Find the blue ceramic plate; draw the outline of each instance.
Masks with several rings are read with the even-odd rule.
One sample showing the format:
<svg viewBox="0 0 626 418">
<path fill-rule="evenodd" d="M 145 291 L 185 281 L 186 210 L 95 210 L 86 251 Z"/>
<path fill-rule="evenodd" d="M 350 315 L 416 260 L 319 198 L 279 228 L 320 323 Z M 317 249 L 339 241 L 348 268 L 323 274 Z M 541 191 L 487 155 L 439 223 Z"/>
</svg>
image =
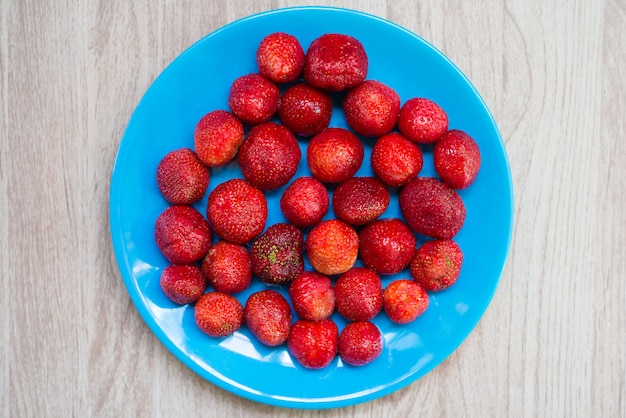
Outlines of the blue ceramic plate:
<svg viewBox="0 0 626 418">
<path fill-rule="evenodd" d="M 479 321 L 494 294 L 508 254 L 512 230 L 512 185 L 506 154 L 499 132 L 485 104 L 467 78 L 444 55 L 415 34 L 378 17 L 343 9 L 306 7 L 271 11 L 236 21 L 206 36 L 174 60 L 153 83 L 133 113 L 121 142 L 112 176 L 110 196 L 110 219 L 113 245 L 123 280 L 136 307 L 152 331 L 173 354 L 194 371 L 211 382 L 235 394 L 263 403 L 296 408 L 319 409 L 351 405 L 380 397 L 406 386 L 437 366 L 455 350 Z M 192 306 L 176 306 L 165 297 L 159 286 L 160 273 L 167 264 L 154 243 L 154 224 L 157 217 L 168 205 L 157 188 L 155 174 L 160 159 L 168 152 L 183 147 L 193 148 L 193 134 L 196 123 L 205 114 L 216 109 L 228 109 L 227 98 L 230 85 L 238 76 L 257 71 L 255 55 L 258 44 L 265 35 L 279 30 L 297 36 L 305 51 L 312 40 L 325 33 L 346 33 L 362 41 L 370 59 L 368 79 L 376 79 L 394 88 L 403 102 L 413 97 L 428 97 L 440 104 L 448 113 L 450 128 L 465 130 L 478 142 L 482 155 L 482 166 L 474 184 L 460 193 L 467 207 L 467 222 L 455 238 L 465 254 L 461 275 L 456 284 L 447 290 L 431 294 L 429 307 L 425 314 L 409 325 L 393 325 L 382 311 L 374 320 L 384 335 L 384 348 L 380 357 L 365 367 L 344 365 L 338 357 L 324 370 L 306 370 L 292 360 L 285 346 L 270 349 L 257 342 L 245 326 L 227 339 L 212 338 L 200 332 L 195 325 Z M 282 188 L 267 195 L 270 212 L 267 225 L 285 221 L 279 207 Z M 242 176 L 238 166 L 234 164 L 212 172 L 210 190 L 227 179 Z M 435 175 L 432 163 L 432 149 L 424 148 L 424 167 L 419 175 Z M 364 140 L 366 157 L 358 175 L 373 175 L 368 163 L 372 140 Z M 400 217 L 396 191 L 392 191 L 392 202 L 382 218 Z M 255 278 L 250 288 L 236 296 L 244 303 L 250 294 L 266 287 Z M 331 126 L 346 127 L 340 107 L 335 106 Z M 408 270 L 395 276 L 383 278 L 383 285 L 396 278 L 409 278 Z M 297 176 L 307 175 L 306 158 L 302 158 Z M 206 197 L 194 207 L 205 214 Z M 341 330 L 346 322 L 335 313 L 334 318 Z M 300 143 L 304 156 L 307 142 L 301 139 Z"/>
</svg>

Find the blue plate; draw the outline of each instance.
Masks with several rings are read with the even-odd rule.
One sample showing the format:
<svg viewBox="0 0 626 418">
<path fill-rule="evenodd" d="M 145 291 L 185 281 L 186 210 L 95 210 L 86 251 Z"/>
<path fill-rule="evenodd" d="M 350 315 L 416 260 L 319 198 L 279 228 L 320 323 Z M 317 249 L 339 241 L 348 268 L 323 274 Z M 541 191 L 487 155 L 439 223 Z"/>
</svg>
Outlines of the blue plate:
<svg viewBox="0 0 626 418">
<path fill-rule="evenodd" d="M 277 10 L 259 14 L 234 22 L 206 36 L 174 60 L 153 83 L 133 113 L 120 145 L 112 176 L 110 195 L 110 219 L 113 245 L 123 280 L 136 307 L 152 331 L 173 354 L 194 371 L 211 382 L 233 393 L 259 402 L 293 408 L 320 409 L 350 405 L 378 398 L 406 386 L 437 366 L 455 350 L 479 321 L 494 294 L 508 254 L 512 232 L 512 183 L 505 150 L 497 128 L 484 102 L 466 77 L 444 55 L 418 36 L 381 18 L 349 10 L 323 7 L 304 7 Z M 205 114 L 216 109 L 227 109 L 228 88 L 236 77 L 257 71 L 255 55 L 258 44 L 265 35 L 279 30 L 297 36 L 305 50 L 312 40 L 325 33 L 346 33 L 361 40 L 369 57 L 369 79 L 376 79 L 394 88 L 403 102 L 413 97 L 428 97 L 440 104 L 448 113 L 450 128 L 465 130 L 478 142 L 482 155 L 482 166 L 474 184 L 460 193 L 467 207 L 467 222 L 455 238 L 465 254 L 461 275 L 456 284 L 447 290 L 431 294 L 430 306 L 425 314 L 409 325 L 394 325 L 382 312 L 374 320 L 384 335 L 384 348 L 380 357 L 365 367 L 344 365 L 338 357 L 324 370 L 307 370 L 293 361 L 285 347 L 269 348 L 257 342 L 245 326 L 228 338 L 220 339 L 206 336 L 195 327 L 192 306 L 177 307 L 165 297 L 159 286 L 160 273 L 167 263 L 154 243 L 154 224 L 157 217 L 168 205 L 157 188 L 155 174 L 160 159 L 169 151 L 183 147 L 193 148 L 193 134 L 196 123 Z M 223 169 L 213 170 L 209 191 L 224 180 L 242 175 L 235 162 Z M 285 220 L 278 206 L 282 188 L 267 195 L 270 214 L 267 225 Z M 382 218 L 400 217 L 396 190 L 392 190 L 392 202 Z M 423 175 L 435 175 L 432 162 L 432 148 L 425 147 Z M 365 163 L 357 175 L 373 175 L 368 163 L 372 140 L 364 140 L 366 151 Z M 255 278 L 250 288 L 236 296 L 244 303 L 248 295 L 266 287 Z M 335 107 L 330 126 L 346 127 L 340 107 Z M 383 286 L 393 279 L 410 277 L 407 270 L 395 276 L 383 278 Z M 297 176 L 307 175 L 306 158 L 302 158 Z M 205 214 L 206 197 L 194 207 Z M 346 322 L 335 313 L 334 318 L 341 330 Z M 301 148 L 305 156 L 306 140 L 300 140 Z"/>
</svg>

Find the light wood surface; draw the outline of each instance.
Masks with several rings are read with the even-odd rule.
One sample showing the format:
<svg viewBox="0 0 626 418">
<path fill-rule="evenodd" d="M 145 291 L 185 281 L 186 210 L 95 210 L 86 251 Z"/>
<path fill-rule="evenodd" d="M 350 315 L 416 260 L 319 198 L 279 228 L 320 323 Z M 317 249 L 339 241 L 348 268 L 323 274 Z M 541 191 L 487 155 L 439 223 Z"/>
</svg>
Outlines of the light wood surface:
<svg viewBox="0 0 626 418">
<path fill-rule="evenodd" d="M 513 176 L 515 195 L 515 225 L 510 257 L 494 299 L 476 329 L 444 363 L 418 381 L 386 397 L 352 407 L 321 412 L 280 409 L 239 398 L 201 379 L 173 356 L 148 329 L 129 298 L 116 265 L 110 239 L 108 214 L 109 184 L 117 148 L 130 115 L 147 88 L 169 62 L 202 36 L 233 20 L 267 9 L 306 4 L 298 1 L 76 1 L 38 1 L 0 0 L 0 413 L 1 417 L 174 416 L 252 417 L 266 415 L 286 417 L 334 416 L 539 417 L 626 417 L 626 30 L 626 4 L 623 0 L 521 1 L 347 0 L 324 3 L 361 10 L 390 19 L 427 39 L 452 59 L 473 82 L 492 111 L 506 145 Z"/>
</svg>

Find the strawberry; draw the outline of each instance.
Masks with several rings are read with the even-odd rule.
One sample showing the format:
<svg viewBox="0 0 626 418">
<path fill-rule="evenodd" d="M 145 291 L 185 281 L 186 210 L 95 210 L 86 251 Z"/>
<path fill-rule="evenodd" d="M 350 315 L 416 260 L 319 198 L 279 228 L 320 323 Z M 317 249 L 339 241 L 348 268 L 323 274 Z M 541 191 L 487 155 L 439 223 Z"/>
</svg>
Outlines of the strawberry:
<svg viewBox="0 0 626 418">
<path fill-rule="evenodd" d="M 267 121 L 273 116 L 277 109 L 280 93 L 278 86 L 271 81 L 259 74 L 247 74 L 236 79 L 231 86 L 228 98 L 228 104 L 233 114 L 243 122 L 254 125 Z"/>
<path fill-rule="evenodd" d="M 259 277 L 263 282 L 270 284 L 277 284 L 289 282 L 293 280 L 301 274 L 304 268 L 303 249 L 303 234 L 298 228 L 290 224 L 282 223 L 277 223 L 267 228 L 265 232 L 253 242 L 250 252 L 250 258 L 253 273 Z"/>
<path fill-rule="evenodd" d="M 168 265 L 162 272 L 160 278 L 160 285 L 165 295 L 176 304 L 183 305 L 193 303 L 197 301 L 202 295 L 206 289 L 206 280 L 201 270 L 195 265 L 191 264 L 189 265 Z"/>
<path fill-rule="evenodd" d="M 245 244 L 257 236 L 264 230 L 268 212 L 265 196 L 259 189 L 242 179 L 234 178 L 218 185 L 209 195 L 207 207 L 207 217 L 216 235 L 225 240 L 237 244 Z"/>
<path fill-rule="evenodd" d="M 234 159 L 240 146 L 244 139 L 244 128 L 240 120 L 230 113 L 224 110 L 215 110 L 203 116 L 197 124 L 194 133 L 194 148 L 200 160 L 206 165 L 210 167 L 217 167 L 226 165 Z"/>
<path fill-rule="evenodd" d="M 239 150 L 238 161 L 244 178 L 253 185 L 264 191 L 273 190 L 286 184 L 296 172 L 301 158 L 301 152 L 295 136 L 284 126 L 271 122 L 266 122 L 252 128 Z"/>
<path fill-rule="evenodd" d="M 443 135 L 435 145 L 433 153 L 434 163 L 435 169 L 440 178 L 451 187 L 458 189 L 464 189 L 474 182 L 479 170 L 481 161 L 480 151 L 477 144 L 474 139 L 464 132 L 459 130 L 450 130 L 443 134 Z"/>
<path fill-rule="evenodd" d="M 403 222 L 398 219 L 382 219 L 374 222 L 364 227 L 359 234 L 359 253 L 364 265 L 370 268 L 379 274 L 396 274 L 408 266 L 412 259 L 416 249 L 417 241 L 411 229 Z"/>
<path fill-rule="evenodd" d="M 304 72 L 304 78 L 310 85 L 324 90 L 336 92 L 355 87 L 366 79 L 368 68 L 368 58 L 364 48 L 360 41 L 350 36 L 342 34 L 325 34 L 311 42 L 305 57 Z"/>
<path fill-rule="evenodd" d="M 317 89 L 305 83 L 299 83 L 288 88 L 283 94 L 279 102 L 278 109 L 278 116 L 282 124 L 288 128 L 297 135 L 305 137 L 311 137 L 318 134 L 328 127 L 331 117 L 333 104 L 331 96 L 327 93 Z"/>
<path fill-rule="evenodd" d="M 208 168 L 200 161 L 195 152 L 188 148 L 182 148 L 168 153 L 160 162 L 157 168 L 156 178 L 159 189 L 167 201 L 174 205 L 190 205 L 202 199 L 208 187 L 210 179 L 210 173 Z"/>
<path fill-rule="evenodd" d="M 217 337 L 225 337 L 230 335 L 240 328 L 243 322 L 243 308 L 240 302 L 234 297 L 224 293 L 218 292 L 207 292 L 196 303 L 194 307 L 194 314 L 196 323 L 199 329 L 210 336 Z"/>
<path fill-rule="evenodd" d="M 313 177 L 299 177 L 292 182 L 284 191 L 280 200 L 280 207 L 286 219 L 292 224 L 298 227 L 303 228 L 309 227 L 319 223 L 327 212 L 330 200 L 325 186 L 318 180 Z"/>
<path fill-rule="evenodd" d="M 265 36 L 259 45 L 256 54 L 257 62 L 260 74 L 277 83 L 285 83 L 294 81 L 301 75 L 304 64 L 304 52 L 297 38 L 286 33 L 281 32 L 277 32 Z"/>
<path fill-rule="evenodd" d="M 349 322 L 340 333 L 338 344 L 338 351 L 342 361 L 353 366 L 361 366 L 370 363 L 380 356 L 383 346 L 382 334 L 376 325 L 368 321 Z"/>
<path fill-rule="evenodd" d="M 434 178 L 428 177 L 419 177 L 410 181 L 401 191 L 399 195 L 399 206 L 404 217 L 409 225 L 418 233 L 435 238 L 451 238 L 460 230 L 464 223 L 466 214 L 466 209 L 462 199 L 454 189 Z"/>
<path fill-rule="evenodd" d="M 444 110 L 436 103 L 429 99 L 423 98 L 413 98 L 404 103 L 401 109 L 398 120 L 398 128 L 405 137 L 414 142 L 423 144 L 432 143 L 438 140 L 448 128 L 448 117 Z"/>
<path fill-rule="evenodd" d="M 456 242 L 448 239 L 441 240 L 433 240 L 425 242 L 422 246 L 418 248 L 414 257 L 410 265 L 410 270 L 412 278 L 427 291 L 439 291 L 447 288 L 456 282 L 460 274 L 463 260 L 463 255 L 462 251 Z"/>
<path fill-rule="evenodd" d="M 380 82 L 373 80 L 367 80 L 362 83 L 348 92 L 343 102 L 343 108 L 346 121 L 348 125 L 356 132 L 361 135 L 369 137 L 378 137 L 387 134 L 395 127 L 400 110 L 400 97 L 392 88 Z"/>
<path fill-rule="evenodd" d="M 429 305 L 429 297 L 425 289 L 412 280 L 401 279 L 391 282 L 385 289 L 383 295 L 383 307 L 387 315 L 392 322 L 400 324 L 410 323 L 425 312 Z"/>
<path fill-rule="evenodd" d="M 329 183 L 338 183 L 353 177 L 361 166 L 364 156 L 364 149 L 360 140 L 351 132 L 342 128 L 327 128 L 319 134 L 313 137 L 310 141 L 307 150 L 307 161 L 312 175 L 322 182 Z"/>
<path fill-rule="evenodd" d="M 321 274 L 314 272 L 304 271 L 292 282 L 289 288 L 289 295 L 294 309 L 300 318 L 312 321 L 319 321 L 327 318 L 333 313 L 335 305 L 335 298 L 331 280 L 327 277 Z"/>
<path fill-rule="evenodd" d="M 381 279 L 375 272 L 367 268 L 361 267 L 354 267 L 341 275 L 337 280 L 334 287 L 336 304 L 336 309 L 342 316 L 351 321 L 367 321 L 372 319 L 379 313 L 382 308 L 383 302 L 383 292 Z"/>
<path fill-rule="evenodd" d="M 390 194 L 384 184 L 374 177 L 353 177 L 340 184 L 334 191 L 332 200 L 334 212 L 337 217 L 347 223 L 353 225 L 364 225 L 373 221 L 385 212 L 390 202 Z"/>
<path fill-rule="evenodd" d="M 277 346 L 287 341 L 291 324 L 292 317 L 291 308 L 287 300 L 281 294 L 276 291 L 267 289 L 254 293 L 248 297 L 244 309 L 244 316 L 246 325 L 252 334 L 262 343 L 268 346 Z"/>
<path fill-rule="evenodd" d="M 245 290 L 250 284 L 252 275 L 251 264 L 248 251 L 244 246 L 230 243 L 226 241 L 219 241 L 210 248 L 206 256 L 202 262 L 201 267 L 210 285 L 217 291 L 230 294 L 239 292 Z"/>
<path fill-rule="evenodd" d="M 335 323 L 329 318 L 319 321 L 310 321 L 302 319 L 297 320 L 292 326 L 289 335 L 287 343 L 288 351 L 303 367 L 311 369 L 320 369 L 328 366 L 337 355 L 338 347 L 338 329 Z"/>
<path fill-rule="evenodd" d="M 399 133 L 392 132 L 379 138 L 374 144 L 371 152 L 370 163 L 374 174 L 385 184 L 392 187 L 399 187 L 404 185 L 413 178 L 417 176 L 423 165 L 423 157 L 419 146 L 407 139 Z"/>
<path fill-rule="evenodd" d="M 305 243 L 305 248 L 308 259 L 314 269 L 322 274 L 331 275 L 344 273 L 348 270 L 355 264 L 358 254 L 358 236 L 355 230 L 350 226 L 342 221 L 333 219 L 321 222 L 312 228 L 307 237 Z"/>
<path fill-rule="evenodd" d="M 190 264 L 200 260 L 205 256 L 208 251 L 212 241 L 212 234 L 207 221 L 196 209 L 190 206 L 170 206 L 161 213 L 157 219 L 155 225 L 155 240 L 158 247 L 165 258 L 172 264 Z"/>
</svg>

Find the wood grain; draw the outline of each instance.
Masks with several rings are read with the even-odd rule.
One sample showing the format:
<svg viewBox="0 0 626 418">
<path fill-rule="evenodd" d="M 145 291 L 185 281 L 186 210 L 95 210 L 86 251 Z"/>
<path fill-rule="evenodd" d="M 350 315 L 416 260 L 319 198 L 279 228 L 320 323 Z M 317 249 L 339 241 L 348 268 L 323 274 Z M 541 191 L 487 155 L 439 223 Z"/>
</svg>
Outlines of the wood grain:
<svg viewBox="0 0 626 418">
<path fill-rule="evenodd" d="M 473 82 L 494 115 L 506 146 L 512 170 L 515 198 L 515 227 L 510 256 L 496 295 L 480 323 L 455 353 L 424 378 L 384 398 L 347 408 L 325 411 L 306 411 L 277 408 L 242 399 L 203 380 L 171 355 L 148 329 L 129 298 L 116 265 L 110 241 L 108 210 L 109 182 L 119 142 L 132 111 L 153 80 L 181 52 L 203 36 L 229 22 L 262 10 L 310 4 L 304 1 L 208 2 L 193 0 L 146 2 L 61 0 L 56 2 L 0 0 L 0 335 L 0 415 L 5 416 L 187 416 L 370 417 L 388 416 L 549 417 L 626 417 L 626 153 L 626 34 L 626 3 L 622 1 L 590 0 L 530 2 L 512 1 L 329 1 L 317 3 L 352 8 L 390 19 L 422 36 L 450 57 Z"/>
</svg>

